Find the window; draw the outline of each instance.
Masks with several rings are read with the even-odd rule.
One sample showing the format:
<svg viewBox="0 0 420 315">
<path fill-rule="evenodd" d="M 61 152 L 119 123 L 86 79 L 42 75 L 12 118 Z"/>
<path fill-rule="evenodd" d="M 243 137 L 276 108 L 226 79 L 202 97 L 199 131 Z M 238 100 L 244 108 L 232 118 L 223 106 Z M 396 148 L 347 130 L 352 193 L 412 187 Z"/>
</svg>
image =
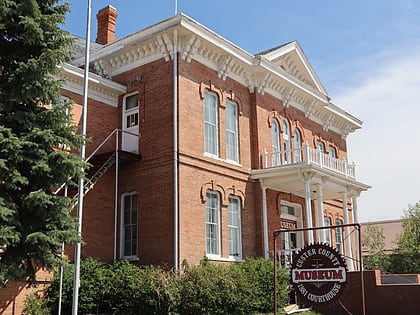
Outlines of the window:
<svg viewBox="0 0 420 315">
<path fill-rule="evenodd" d="M 132 258 L 137 257 L 138 221 L 137 193 L 127 194 L 123 196 L 122 205 L 122 242 L 121 240 L 122 247 L 121 256 L 125 258 Z"/>
<path fill-rule="evenodd" d="M 325 152 L 325 146 L 323 142 L 321 141 L 317 141 L 317 146 L 316 148 L 323 153 Z"/>
<path fill-rule="evenodd" d="M 337 158 L 337 151 L 336 151 L 335 147 L 331 146 L 329 146 L 329 155 L 333 158 Z"/>
<path fill-rule="evenodd" d="M 290 135 L 290 127 L 289 122 L 285 119 L 284 118 L 282 122 L 283 130 L 282 136 L 283 142 L 283 152 L 284 150 L 283 157 L 283 162 L 286 163 L 290 162 L 291 160 L 291 155 L 290 148 L 291 150 Z"/>
<path fill-rule="evenodd" d="M 272 122 L 271 128 L 272 144 L 272 166 L 278 166 L 280 161 L 279 160 L 280 145 L 279 140 L 279 126 L 277 120 L 273 119 Z"/>
<path fill-rule="evenodd" d="M 134 94 L 125 98 L 125 109 L 126 123 L 125 128 L 130 128 L 134 127 L 138 125 L 138 115 L 139 117 L 138 108 L 139 104 L 138 99 L 138 94 Z"/>
<path fill-rule="evenodd" d="M 325 243 L 330 244 L 331 244 L 331 233 L 330 229 L 324 229 L 324 237 Z M 324 226 L 326 227 L 331 226 L 331 222 L 330 218 L 326 217 L 324 217 Z"/>
<path fill-rule="evenodd" d="M 206 91 L 204 99 L 204 120 L 205 152 L 214 155 L 218 156 L 218 128 L 217 105 L 217 98 L 215 94 Z"/>
<path fill-rule="evenodd" d="M 289 215 L 294 216 L 296 216 L 295 212 L 295 208 L 291 206 L 287 205 L 281 205 L 281 214 Z"/>
<path fill-rule="evenodd" d="M 301 155 L 302 157 L 301 146 L 301 136 L 299 130 L 296 129 L 294 132 L 294 144 L 293 142 L 294 148 L 294 162 L 297 163 L 302 161 Z"/>
<path fill-rule="evenodd" d="M 229 160 L 239 162 L 238 143 L 238 114 L 237 105 L 233 102 L 227 100 L 226 113 L 226 158 Z"/>
<path fill-rule="evenodd" d="M 237 197 L 229 196 L 228 217 L 228 224 L 229 246 L 229 256 L 242 257 L 241 242 L 241 228 L 240 205 L 240 199 Z"/>
<path fill-rule="evenodd" d="M 336 248 L 339 253 L 343 254 L 343 245 L 342 228 L 340 227 L 336 227 L 335 230 Z M 335 224 L 338 225 L 342 225 L 342 223 L 340 220 L 336 220 Z"/>
<path fill-rule="evenodd" d="M 220 203 L 219 194 L 215 192 L 209 191 L 206 194 L 206 201 L 205 205 L 206 209 L 206 253 L 212 255 L 220 255 L 220 228 L 219 224 L 220 210 Z"/>
</svg>

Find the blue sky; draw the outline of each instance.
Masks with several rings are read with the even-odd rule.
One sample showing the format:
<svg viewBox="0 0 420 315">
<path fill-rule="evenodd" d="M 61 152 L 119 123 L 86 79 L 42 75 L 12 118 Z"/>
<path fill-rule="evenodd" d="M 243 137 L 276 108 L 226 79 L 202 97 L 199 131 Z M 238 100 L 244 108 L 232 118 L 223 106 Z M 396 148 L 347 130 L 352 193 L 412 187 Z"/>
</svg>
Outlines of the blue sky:
<svg viewBox="0 0 420 315">
<path fill-rule="evenodd" d="M 293 40 L 298 40 L 318 76 L 335 103 L 364 121 L 363 128 L 348 136 L 349 161 L 356 161 L 358 180 L 373 186 L 371 190 L 362 194 L 359 200 L 359 220 L 363 222 L 401 218 L 407 206 L 420 200 L 420 0 L 356 0 L 348 1 L 326 0 L 261 0 L 257 1 L 243 0 L 213 0 L 209 1 L 189 0 L 178 0 L 178 12 L 182 12 L 251 53 L 257 53 Z M 121 38 L 174 15 L 175 9 L 175 0 L 142 1 L 138 0 L 92 0 L 92 40 L 96 37 L 96 12 L 109 4 L 118 9 L 117 38 Z M 67 17 L 66 29 L 77 36 L 85 37 L 87 0 L 70 1 L 72 11 Z"/>
</svg>

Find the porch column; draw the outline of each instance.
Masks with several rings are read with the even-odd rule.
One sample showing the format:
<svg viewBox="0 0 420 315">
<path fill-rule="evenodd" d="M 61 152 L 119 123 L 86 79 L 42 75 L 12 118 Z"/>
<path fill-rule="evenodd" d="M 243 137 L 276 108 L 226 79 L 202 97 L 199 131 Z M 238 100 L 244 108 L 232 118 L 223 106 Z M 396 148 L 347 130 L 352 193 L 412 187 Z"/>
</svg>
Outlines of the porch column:
<svg viewBox="0 0 420 315">
<path fill-rule="evenodd" d="M 318 227 L 324 227 L 324 217 L 323 196 L 323 186 L 324 182 L 322 183 L 316 184 L 317 190 L 317 213 L 318 221 L 317 223 Z M 318 241 L 325 243 L 325 230 L 318 230 L 317 233 L 318 237 Z"/>
<path fill-rule="evenodd" d="M 357 203 L 357 197 L 359 196 L 360 192 L 358 192 L 352 196 L 352 205 L 353 219 L 353 223 L 360 223 L 358 222 Z M 355 240 L 356 240 L 355 245 L 356 243 L 356 249 L 355 256 L 357 260 L 357 262 L 359 262 L 361 258 L 359 254 L 359 250 L 360 251 L 358 247 L 359 241 L 359 233 L 356 233 Z M 359 264 L 357 263 L 358 264 L 353 264 L 355 265 L 357 270 L 360 268 L 358 268 Z"/>
<path fill-rule="evenodd" d="M 269 254 L 268 235 L 268 225 L 267 212 L 267 208 L 266 187 L 262 187 L 262 202 L 263 228 L 263 233 L 264 253 L 264 258 L 269 258 Z M 275 248 L 274 250 L 274 256 L 275 254 Z"/>
<path fill-rule="evenodd" d="M 352 203 L 353 219 L 353 223 L 359 223 L 358 220 L 358 214 L 357 199 L 359 195 L 359 193 L 356 193 L 358 194 L 352 196 Z"/>
<path fill-rule="evenodd" d="M 353 258 L 351 247 L 351 242 L 350 231 L 349 227 L 345 227 L 344 232 L 345 230 L 345 251 L 347 266 L 350 272 L 354 270 L 353 266 L 353 262 L 352 258 Z M 346 189 L 343 193 L 343 208 L 344 224 L 349 224 L 348 215 L 348 207 L 347 203 L 348 193 Z"/>
<path fill-rule="evenodd" d="M 311 194 L 310 187 L 310 182 L 312 178 L 313 174 L 311 173 L 303 173 L 303 178 L 305 189 L 305 198 L 306 218 L 306 226 L 307 228 L 311 228 L 313 227 L 312 218 L 311 197 L 310 192 Z M 308 243 L 311 243 L 310 244 L 314 242 L 313 231 L 314 230 L 309 230 L 311 231 L 307 231 L 308 239 Z"/>
</svg>

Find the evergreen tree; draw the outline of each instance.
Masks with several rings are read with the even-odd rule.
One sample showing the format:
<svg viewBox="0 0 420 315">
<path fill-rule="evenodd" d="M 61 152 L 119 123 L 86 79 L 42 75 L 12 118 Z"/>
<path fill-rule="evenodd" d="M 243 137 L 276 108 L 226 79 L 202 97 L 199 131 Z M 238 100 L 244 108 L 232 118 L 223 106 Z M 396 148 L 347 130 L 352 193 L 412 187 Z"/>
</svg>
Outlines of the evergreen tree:
<svg viewBox="0 0 420 315">
<path fill-rule="evenodd" d="M 83 140 L 71 123 L 71 117 L 66 114 L 69 104 L 60 103 L 59 89 L 62 83 L 52 77 L 58 70 L 57 65 L 69 59 L 70 35 L 59 28 L 65 21 L 65 15 L 70 8 L 59 0 L 0 0 L 0 283 L 6 279 L 21 279 L 29 276 L 33 281 L 36 267 L 52 268 L 60 263 L 59 255 L 62 242 L 71 243 L 77 239 L 74 219 L 69 215 L 74 203 L 67 197 L 55 195 L 53 190 L 62 184 L 73 182 L 68 178 L 76 178 L 83 175 L 81 169 L 84 164 L 78 155 L 70 154 L 68 150 L 59 150 L 64 146 L 71 149 L 77 149 Z"/>
</svg>

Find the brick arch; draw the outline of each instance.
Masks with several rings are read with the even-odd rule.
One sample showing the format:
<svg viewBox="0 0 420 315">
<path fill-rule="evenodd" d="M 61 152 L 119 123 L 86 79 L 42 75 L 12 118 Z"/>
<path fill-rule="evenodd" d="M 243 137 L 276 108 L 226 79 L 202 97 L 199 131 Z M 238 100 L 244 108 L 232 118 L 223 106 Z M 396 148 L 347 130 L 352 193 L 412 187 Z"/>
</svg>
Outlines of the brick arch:
<svg viewBox="0 0 420 315">
<path fill-rule="evenodd" d="M 278 123 L 280 132 L 282 132 L 281 123 L 283 117 L 275 110 L 274 110 L 268 114 L 267 119 L 268 125 L 270 129 L 272 126 L 272 121 L 274 118 L 277 122 Z"/>
<path fill-rule="evenodd" d="M 238 108 L 238 114 L 241 115 L 242 115 L 243 111 L 243 103 L 241 99 L 231 90 L 229 91 L 225 91 L 223 92 L 224 96 L 224 101 L 223 106 L 226 107 L 226 101 L 229 100 L 237 104 Z"/>
<path fill-rule="evenodd" d="M 297 120 L 296 120 L 292 122 L 291 127 L 291 137 L 294 137 L 294 133 L 296 129 L 300 132 L 302 142 L 303 142 L 306 136 L 304 130 L 304 129 L 301 123 Z"/>
<path fill-rule="evenodd" d="M 215 191 L 220 193 L 221 200 L 221 204 L 225 206 L 226 204 L 227 206 L 227 195 L 225 189 L 220 185 L 211 180 L 211 181 L 202 185 L 200 191 L 200 198 L 203 204 L 206 200 L 206 194 L 207 190 L 210 190 Z"/>
<path fill-rule="evenodd" d="M 328 142 L 319 135 L 315 135 L 312 140 L 313 140 L 313 147 L 316 148 L 317 146 L 317 142 L 319 141 L 323 143 L 326 151 L 328 148 Z"/>
<path fill-rule="evenodd" d="M 244 203 L 245 198 L 245 194 L 242 190 L 238 189 L 233 185 L 232 186 L 232 187 L 227 188 L 227 192 L 228 196 L 231 195 L 237 197 L 239 197 L 241 201 L 241 209 L 243 209 L 245 208 Z"/>
<path fill-rule="evenodd" d="M 207 90 L 214 93 L 218 96 L 219 101 L 219 105 L 224 103 L 224 99 L 223 92 L 220 88 L 216 88 L 214 84 L 209 80 L 206 84 L 206 82 L 201 82 L 199 88 L 200 99 L 204 99 L 204 95 L 206 90 Z"/>
</svg>

